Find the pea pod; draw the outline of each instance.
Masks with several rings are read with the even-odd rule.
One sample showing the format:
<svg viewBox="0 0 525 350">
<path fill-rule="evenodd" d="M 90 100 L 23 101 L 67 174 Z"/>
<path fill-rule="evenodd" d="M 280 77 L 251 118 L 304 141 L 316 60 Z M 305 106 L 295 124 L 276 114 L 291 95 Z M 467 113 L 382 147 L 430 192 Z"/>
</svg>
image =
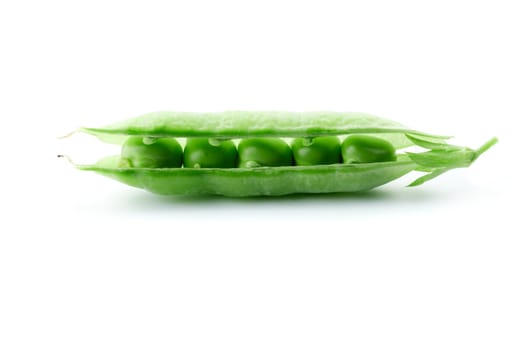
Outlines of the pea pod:
<svg viewBox="0 0 525 350">
<path fill-rule="evenodd" d="M 335 135 L 360 134 L 370 134 L 381 133 L 383 138 L 391 142 L 397 148 L 413 145 L 404 135 L 408 133 L 418 136 L 427 137 L 431 140 L 440 140 L 449 138 L 445 136 L 432 135 L 407 128 L 399 123 L 364 113 L 334 112 L 293 112 L 271 111 L 229 111 L 218 113 L 160 112 L 150 113 L 101 128 L 84 127 L 76 130 L 97 136 L 103 142 L 122 144 L 128 135 L 134 135 L 156 137 L 179 137 L 192 138 L 196 137 L 215 138 L 290 137 L 309 137 Z"/>
<path fill-rule="evenodd" d="M 78 169 L 93 171 L 129 185 L 164 195 L 189 194 L 213 194 L 236 197 L 249 196 L 271 196 L 301 193 L 355 192 L 369 190 L 394 180 L 414 170 L 423 171 L 428 173 L 413 182 L 409 186 L 419 185 L 453 168 L 467 167 L 498 140 L 494 137 L 477 150 L 448 144 L 446 136 L 433 135 L 408 128 L 398 123 L 363 113 L 311 112 L 250 112 L 234 111 L 218 113 L 197 113 L 159 112 L 149 114 L 101 128 L 80 128 L 79 131 L 97 136 L 101 141 L 122 144 L 131 136 L 140 136 L 144 138 L 188 138 L 188 143 L 195 138 L 209 138 L 213 140 L 246 139 L 243 145 L 256 145 L 280 144 L 278 152 L 284 152 L 283 141 L 260 142 L 261 138 L 303 138 L 293 145 L 309 146 L 303 139 L 313 139 L 318 137 L 359 135 L 343 151 L 348 153 L 322 156 L 337 161 L 345 157 L 345 163 L 323 164 L 329 162 L 298 162 L 293 166 L 293 160 L 270 162 L 271 167 L 258 160 L 257 149 L 248 151 L 239 147 L 239 155 L 248 154 L 251 161 L 257 161 L 258 167 L 210 167 L 194 168 L 186 165 L 177 168 L 145 167 L 121 167 L 121 156 L 107 157 L 92 165 L 77 165 Z M 417 146 L 426 150 L 419 153 L 401 151 L 407 146 Z M 365 156 L 358 154 L 363 149 L 367 150 Z M 333 150 L 342 151 L 339 147 L 328 147 Z M 372 154 L 387 154 L 378 158 Z M 287 157 L 293 152 L 286 150 Z M 348 161 L 350 153 L 352 160 Z"/>
</svg>

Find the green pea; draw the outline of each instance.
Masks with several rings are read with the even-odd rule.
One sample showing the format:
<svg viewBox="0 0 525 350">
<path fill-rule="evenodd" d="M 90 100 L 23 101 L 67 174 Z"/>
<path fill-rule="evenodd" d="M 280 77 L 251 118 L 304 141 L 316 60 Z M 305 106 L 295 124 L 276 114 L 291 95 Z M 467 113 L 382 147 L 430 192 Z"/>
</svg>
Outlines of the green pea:
<svg viewBox="0 0 525 350">
<path fill-rule="evenodd" d="M 187 141 L 184 152 L 184 166 L 188 168 L 233 168 L 236 166 L 237 158 L 237 151 L 234 143 L 230 140 L 221 141 L 219 140 L 204 138 L 189 138 Z"/>
<path fill-rule="evenodd" d="M 269 166 L 286 166 L 293 165 L 293 157 L 292 152 L 288 144 L 283 140 L 276 138 L 250 138 L 241 140 L 238 147 L 239 157 L 239 167 L 244 168 L 249 168 Z"/>
<path fill-rule="evenodd" d="M 182 163 L 182 149 L 179 143 L 174 138 L 145 138 L 141 136 L 133 136 L 128 138 L 122 147 L 120 162 L 120 167 L 145 168 L 174 168 L 181 167 Z"/>
<path fill-rule="evenodd" d="M 292 141 L 292 149 L 296 165 L 311 165 L 332 164 L 341 163 L 341 151 L 339 138 L 335 136 L 324 136 L 326 137 L 304 138 L 297 138 Z"/>
<path fill-rule="evenodd" d="M 351 135 L 344 140 L 341 146 L 343 162 L 346 164 L 355 163 L 369 163 L 382 162 L 395 161 L 396 159 L 395 149 L 392 144 L 385 140 L 377 137 L 362 135 Z"/>
</svg>

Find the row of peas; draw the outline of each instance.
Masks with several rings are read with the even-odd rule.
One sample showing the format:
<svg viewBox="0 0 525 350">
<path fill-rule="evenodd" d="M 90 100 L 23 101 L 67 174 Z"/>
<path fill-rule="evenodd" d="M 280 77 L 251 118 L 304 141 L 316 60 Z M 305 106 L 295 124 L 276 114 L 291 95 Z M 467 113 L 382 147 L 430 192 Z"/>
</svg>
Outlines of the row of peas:
<svg viewBox="0 0 525 350">
<path fill-rule="evenodd" d="M 184 150 L 176 139 L 170 138 L 145 138 L 141 136 L 130 136 L 122 146 L 120 167 L 147 168 L 174 168 L 183 166 L 187 168 L 251 168 L 265 166 L 285 166 L 298 165 L 302 166 L 344 163 L 367 163 L 391 161 L 396 160 L 395 148 L 388 142 L 380 138 L 366 135 L 352 135 L 345 138 L 343 142 L 336 136 L 328 136 L 309 138 L 297 138 L 292 140 L 291 145 L 279 138 L 248 138 L 240 140 L 237 147 L 232 140 L 220 140 L 204 138 L 188 138 Z"/>
</svg>

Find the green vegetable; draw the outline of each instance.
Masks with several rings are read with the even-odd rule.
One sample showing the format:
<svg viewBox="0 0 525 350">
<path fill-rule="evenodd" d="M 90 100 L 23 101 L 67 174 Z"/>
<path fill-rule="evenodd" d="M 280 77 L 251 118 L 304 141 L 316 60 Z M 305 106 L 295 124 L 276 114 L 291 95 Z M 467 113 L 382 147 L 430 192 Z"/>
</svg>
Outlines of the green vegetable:
<svg viewBox="0 0 525 350">
<path fill-rule="evenodd" d="M 138 135 L 154 137 L 180 137 L 191 138 L 195 137 L 218 138 L 287 137 L 309 137 L 335 135 L 360 134 L 368 134 L 381 133 L 382 137 L 393 143 L 396 148 L 409 146 L 413 144 L 403 135 L 408 133 L 418 136 L 426 136 L 431 140 L 448 138 L 447 137 L 431 135 L 407 128 L 396 122 L 363 113 L 317 112 L 248 111 L 228 111 L 219 113 L 158 112 L 151 113 L 107 126 L 103 128 L 80 128 L 79 131 L 95 135 L 105 142 L 120 144 L 124 141 L 127 135 Z"/>
<path fill-rule="evenodd" d="M 372 189 L 396 179 L 414 170 L 428 173 L 409 185 L 419 185 L 453 168 L 468 167 L 484 152 L 498 141 L 494 137 L 477 150 L 448 144 L 446 136 L 433 135 L 407 128 L 395 122 L 360 113 L 314 112 L 303 113 L 289 112 L 236 112 L 194 113 L 160 112 L 146 115 L 102 128 L 82 128 L 78 130 L 95 136 L 104 141 L 123 145 L 122 156 L 107 157 L 92 165 L 76 165 L 79 169 L 93 171 L 133 186 L 163 195 L 186 194 L 215 194 L 227 196 L 265 196 L 304 193 L 355 192 Z M 180 168 L 180 162 L 168 168 L 159 159 L 170 159 L 160 151 L 157 165 L 142 160 L 150 158 L 150 147 L 178 137 L 186 138 L 186 148 L 184 154 L 184 167 Z M 408 145 L 423 148 L 423 152 L 402 152 Z M 150 145 L 138 144 L 143 139 L 157 141 Z M 174 146 L 173 157 L 180 160 L 180 152 Z M 340 149 L 337 135 L 346 137 Z M 231 139 L 240 139 L 238 147 L 238 161 L 235 144 Z M 291 149 L 283 139 L 293 137 Z"/>
<path fill-rule="evenodd" d="M 354 163 L 366 163 L 381 162 L 396 161 L 396 150 L 390 143 L 380 138 L 366 135 L 351 135 L 344 140 L 341 146 L 343 162 L 347 164 Z"/>
<path fill-rule="evenodd" d="M 332 164 L 341 163 L 341 148 L 339 139 L 335 136 L 323 136 L 325 137 L 303 138 L 296 138 L 292 143 L 292 149 L 296 165 L 311 165 Z"/>
<path fill-rule="evenodd" d="M 164 139 L 147 138 L 136 136 L 134 137 L 129 137 L 122 147 L 121 156 L 119 165 L 123 167 L 144 168 L 180 168 L 182 164 L 182 149 L 179 143 L 174 139 L 162 138 Z"/>
<path fill-rule="evenodd" d="M 293 164 L 293 158 L 291 150 L 287 143 L 280 139 L 276 138 L 248 138 L 240 141 L 238 148 L 239 156 L 239 167 L 244 168 L 264 167 L 273 166 L 288 166 Z"/>
<path fill-rule="evenodd" d="M 230 140 L 223 141 L 203 138 L 193 138 L 188 139 L 184 150 L 184 166 L 188 168 L 233 168 L 236 166 L 237 158 L 237 150 L 234 143 Z"/>
<path fill-rule="evenodd" d="M 406 174 L 415 169 L 416 165 L 406 157 L 401 161 L 385 163 L 323 165 L 313 166 L 299 166 L 217 169 L 206 168 L 154 169 L 142 168 L 138 169 L 118 168 L 118 156 L 105 158 L 94 165 L 78 165 L 79 169 L 93 171 L 134 187 L 142 188 L 153 193 L 165 195 L 184 194 L 213 194 L 234 197 L 259 196 L 275 196 L 296 193 L 314 193 L 355 192 L 369 190 L 394 180 Z"/>
</svg>

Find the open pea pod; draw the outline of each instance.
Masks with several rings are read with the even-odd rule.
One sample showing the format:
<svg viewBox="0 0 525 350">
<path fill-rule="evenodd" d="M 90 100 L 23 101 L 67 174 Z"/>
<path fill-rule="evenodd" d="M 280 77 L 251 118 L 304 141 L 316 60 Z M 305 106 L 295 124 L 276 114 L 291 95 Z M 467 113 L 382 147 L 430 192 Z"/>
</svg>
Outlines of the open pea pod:
<svg viewBox="0 0 525 350">
<path fill-rule="evenodd" d="M 239 152 L 257 156 L 257 150 L 242 151 L 255 144 L 264 146 L 264 139 L 289 138 L 304 138 L 310 140 L 327 136 L 349 137 L 343 144 L 342 158 L 338 155 L 334 159 L 342 159 L 339 163 L 328 164 L 296 165 L 291 156 L 287 162 L 267 165 L 262 160 L 239 160 L 240 167 L 222 166 L 201 167 L 194 157 L 184 157 L 185 163 L 172 166 L 137 165 L 121 155 L 107 157 L 92 165 L 76 165 L 77 169 L 93 171 L 132 186 L 165 195 L 190 194 L 213 194 L 236 197 L 249 196 L 272 196 L 299 193 L 359 192 L 372 189 L 394 180 L 414 170 L 428 172 L 409 186 L 419 185 L 453 168 L 467 167 L 498 141 L 494 137 L 477 150 L 448 144 L 446 136 L 433 135 L 408 128 L 396 122 L 363 113 L 252 111 L 230 111 L 218 113 L 157 112 L 148 114 L 100 128 L 81 128 L 77 131 L 94 135 L 102 141 L 126 145 L 126 139 L 142 137 L 146 146 L 160 139 L 188 138 L 194 140 L 208 138 L 211 146 L 218 146 L 222 140 L 240 139 Z M 408 146 L 418 146 L 426 150 L 420 153 L 402 152 Z M 385 147 L 391 150 L 388 158 L 378 158 Z M 272 149 L 260 149 L 268 154 L 262 158 L 273 157 Z M 237 152 L 230 140 L 227 152 Z M 304 143 L 308 148 L 313 142 L 309 141 Z M 191 142 L 199 145 L 203 142 Z M 199 153 L 205 154 L 207 149 Z M 143 162 L 139 164 L 155 164 Z"/>
</svg>

